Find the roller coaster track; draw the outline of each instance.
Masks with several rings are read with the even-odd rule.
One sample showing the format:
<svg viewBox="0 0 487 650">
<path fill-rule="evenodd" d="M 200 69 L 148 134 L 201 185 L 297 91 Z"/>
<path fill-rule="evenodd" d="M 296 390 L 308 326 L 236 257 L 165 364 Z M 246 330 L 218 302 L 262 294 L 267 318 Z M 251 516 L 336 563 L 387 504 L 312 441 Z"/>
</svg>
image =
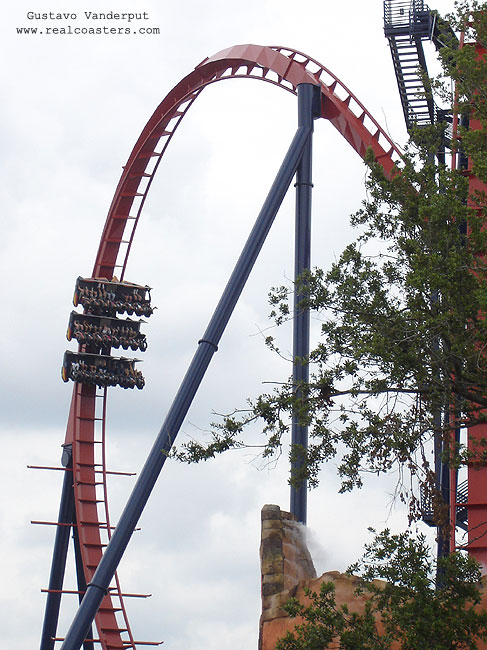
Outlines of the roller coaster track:
<svg viewBox="0 0 487 650">
<path fill-rule="evenodd" d="M 160 163 L 172 138 L 188 110 L 205 87 L 228 78 L 251 78 L 273 84 L 296 95 L 298 84 L 312 84 L 319 87 L 321 99 L 320 117 L 328 120 L 362 158 L 370 147 L 386 174 L 390 176 L 400 153 L 394 143 L 361 103 L 335 75 L 313 58 L 290 48 L 249 45 L 239 45 L 224 50 L 203 61 L 174 87 L 157 108 L 142 132 L 124 168 L 108 213 L 91 277 L 111 280 L 114 274 L 123 279 L 138 222 L 147 196 Z M 72 473 L 75 511 L 71 521 L 57 521 L 58 528 L 71 525 L 77 534 L 85 582 L 89 585 L 112 530 L 109 517 L 106 484 L 105 438 L 106 388 L 99 396 L 94 387 L 75 383 L 64 445 L 72 451 L 71 466 L 66 467 L 65 472 Z M 128 622 L 122 593 L 115 573 L 115 582 L 103 599 L 95 619 L 97 635 L 83 644 L 86 650 L 98 644 L 105 650 L 139 647 L 158 643 L 135 641 Z M 41 650 L 53 647 L 54 642 L 63 638 L 55 636 L 57 617 L 48 627 L 50 637 Z M 54 599 L 63 591 L 59 584 L 57 589 L 50 586 L 49 596 Z"/>
<path fill-rule="evenodd" d="M 276 85 L 296 95 L 296 86 L 301 83 L 311 83 L 320 86 L 322 103 L 322 117 L 330 121 L 358 154 L 363 158 L 368 147 L 372 148 L 376 158 L 390 175 L 394 164 L 393 155 L 399 153 L 394 143 L 361 103 L 341 81 L 324 66 L 305 54 L 285 47 L 267 47 L 252 45 L 241 45 L 224 50 L 205 60 L 178 84 L 173 89 L 160 104 L 143 130 L 126 164 L 110 207 L 93 271 L 93 277 L 111 278 L 118 268 L 122 279 L 124 274 L 137 223 L 151 184 L 160 162 L 177 128 L 199 94 L 208 85 L 229 78 L 254 78 Z M 132 221 L 131 232 L 123 239 L 126 223 Z M 126 244 L 126 249 L 119 255 L 121 244 Z M 133 207 L 135 215 L 129 214 Z"/>
</svg>

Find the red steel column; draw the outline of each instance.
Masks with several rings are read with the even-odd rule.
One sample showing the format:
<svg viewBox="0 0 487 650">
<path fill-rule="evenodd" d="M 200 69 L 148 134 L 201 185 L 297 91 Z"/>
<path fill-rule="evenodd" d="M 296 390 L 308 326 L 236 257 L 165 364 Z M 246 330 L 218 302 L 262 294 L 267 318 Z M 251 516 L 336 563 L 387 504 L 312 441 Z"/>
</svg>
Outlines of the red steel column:
<svg viewBox="0 0 487 650">
<path fill-rule="evenodd" d="M 474 461 L 468 468 L 468 552 L 481 564 L 483 574 L 487 576 L 487 464 L 478 464 Z M 468 428 L 468 449 L 472 452 L 474 459 L 484 447 L 481 441 L 487 439 L 487 422 Z M 469 159 L 469 192 L 468 205 L 472 208 L 476 207 L 470 197 L 477 191 L 487 192 L 487 185 L 472 174 L 472 165 Z M 482 128 L 481 122 L 472 115 L 470 119 L 469 130 L 478 130 Z M 477 45 L 478 57 L 485 57 L 485 49 Z"/>
</svg>

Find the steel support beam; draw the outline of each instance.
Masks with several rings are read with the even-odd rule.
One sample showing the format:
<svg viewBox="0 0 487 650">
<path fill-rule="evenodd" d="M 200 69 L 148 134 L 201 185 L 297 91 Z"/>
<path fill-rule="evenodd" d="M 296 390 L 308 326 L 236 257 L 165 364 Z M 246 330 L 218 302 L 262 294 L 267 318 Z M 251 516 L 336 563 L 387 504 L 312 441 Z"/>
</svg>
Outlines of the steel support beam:
<svg viewBox="0 0 487 650">
<path fill-rule="evenodd" d="M 302 282 L 303 273 L 310 269 L 311 244 L 312 155 L 312 143 L 313 121 L 317 115 L 318 87 L 308 84 L 300 84 L 298 88 L 298 126 L 309 129 L 310 134 L 297 169 L 296 183 L 295 248 L 293 330 L 293 384 L 295 388 L 296 406 L 293 413 L 291 442 L 292 448 L 291 480 L 305 463 L 305 455 L 308 445 L 308 426 L 306 422 L 305 387 L 309 380 L 309 363 L 310 317 L 309 308 L 306 304 L 307 298 Z M 298 485 L 291 484 L 290 510 L 300 523 L 306 524 L 307 516 L 307 480 L 301 480 Z"/>
<path fill-rule="evenodd" d="M 194 356 L 177 394 L 170 408 L 157 438 L 131 494 L 112 537 L 93 577 L 60 650 L 79 650 L 107 590 L 166 459 L 213 355 L 260 251 L 284 197 L 294 176 L 310 136 L 312 126 L 299 126 L 295 135 L 238 261 Z"/>
<path fill-rule="evenodd" d="M 57 525 L 51 568 L 43 625 L 40 644 L 40 650 L 53 650 L 57 629 L 63 584 L 71 527 L 75 514 L 73 483 L 73 475 L 70 462 L 69 467 L 65 468 L 58 518 L 58 523 L 68 525 Z"/>
</svg>

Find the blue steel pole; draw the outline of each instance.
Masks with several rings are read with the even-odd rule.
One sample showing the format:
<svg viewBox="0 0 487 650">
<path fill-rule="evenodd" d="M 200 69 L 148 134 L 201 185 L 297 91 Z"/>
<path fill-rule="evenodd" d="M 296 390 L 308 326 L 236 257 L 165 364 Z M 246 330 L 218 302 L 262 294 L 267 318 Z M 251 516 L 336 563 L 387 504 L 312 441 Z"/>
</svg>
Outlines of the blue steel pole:
<svg viewBox="0 0 487 650">
<path fill-rule="evenodd" d="M 116 528 L 93 577 L 87 588 L 85 595 L 60 650 L 79 650 L 82 643 L 101 603 L 166 459 L 166 455 L 171 448 L 226 326 L 294 175 L 309 137 L 311 127 L 299 126 L 238 261 L 194 356 L 177 394 L 170 408 L 157 438 L 130 496 Z"/>
<path fill-rule="evenodd" d="M 306 415 L 306 408 L 302 401 L 305 397 L 302 388 L 309 382 L 309 366 L 308 362 L 310 333 L 310 317 L 309 308 L 302 303 L 306 300 L 305 290 L 299 286 L 302 273 L 310 269 L 312 172 L 312 143 L 313 121 L 316 111 L 315 106 L 317 87 L 310 84 L 300 84 L 298 88 L 298 126 L 309 129 L 310 134 L 297 169 L 296 185 L 295 248 L 293 332 L 293 384 L 295 388 L 296 405 L 292 419 L 291 443 L 293 456 L 291 468 L 291 479 L 294 479 L 304 463 L 304 455 L 308 445 L 308 425 L 302 420 Z M 301 480 L 298 485 L 291 484 L 290 509 L 300 523 L 306 524 L 307 516 L 307 480 Z"/>
<path fill-rule="evenodd" d="M 58 517 L 58 525 L 56 531 L 52 562 L 45 611 L 43 627 L 41 635 L 40 650 L 53 650 L 54 646 L 58 622 L 65 571 L 71 528 L 74 518 L 75 508 L 73 486 L 73 475 L 71 467 L 71 457 L 66 466 L 64 477 Z"/>
</svg>

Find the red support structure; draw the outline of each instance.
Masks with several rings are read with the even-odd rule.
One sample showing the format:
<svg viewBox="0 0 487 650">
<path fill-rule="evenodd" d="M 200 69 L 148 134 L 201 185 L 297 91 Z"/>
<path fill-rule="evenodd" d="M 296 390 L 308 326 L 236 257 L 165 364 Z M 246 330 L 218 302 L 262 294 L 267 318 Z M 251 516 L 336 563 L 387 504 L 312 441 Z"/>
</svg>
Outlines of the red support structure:
<svg viewBox="0 0 487 650">
<path fill-rule="evenodd" d="M 468 468 L 468 500 L 467 504 L 468 514 L 468 551 L 481 564 L 483 573 L 487 575 L 487 464 L 474 461 L 486 446 L 481 442 L 487 440 L 487 423 L 480 423 L 468 429 L 468 448 L 472 453 L 473 461 Z M 469 160 L 468 170 L 469 178 L 469 191 L 468 206 L 472 209 L 482 209 L 470 198 L 478 192 L 487 193 L 487 185 L 479 180 L 473 173 L 471 160 Z M 473 114 L 469 122 L 469 130 L 478 130 L 482 128 L 480 121 Z M 485 58 L 485 48 L 476 45 L 479 58 Z"/>
</svg>

